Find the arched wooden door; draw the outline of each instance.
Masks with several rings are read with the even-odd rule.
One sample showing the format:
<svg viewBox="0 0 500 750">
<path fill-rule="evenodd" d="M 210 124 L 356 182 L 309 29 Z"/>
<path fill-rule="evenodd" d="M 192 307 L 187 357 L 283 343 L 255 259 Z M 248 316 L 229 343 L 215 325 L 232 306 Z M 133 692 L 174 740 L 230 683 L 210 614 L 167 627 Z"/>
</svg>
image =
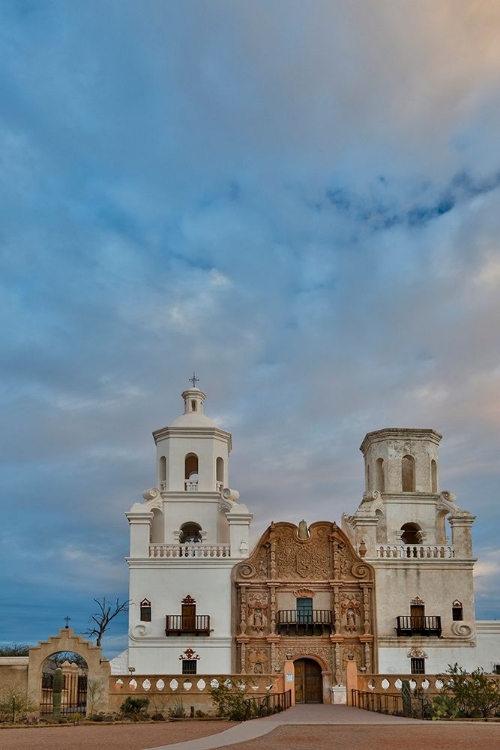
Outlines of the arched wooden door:
<svg viewBox="0 0 500 750">
<path fill-rule="evenodd" d="M 323 703 L 322 671 L 320 666 L 316 661 L 309 659 L 299 659 L 294 662 L 295 674 L 295 697 L 296 703 Z"/>
</svg>

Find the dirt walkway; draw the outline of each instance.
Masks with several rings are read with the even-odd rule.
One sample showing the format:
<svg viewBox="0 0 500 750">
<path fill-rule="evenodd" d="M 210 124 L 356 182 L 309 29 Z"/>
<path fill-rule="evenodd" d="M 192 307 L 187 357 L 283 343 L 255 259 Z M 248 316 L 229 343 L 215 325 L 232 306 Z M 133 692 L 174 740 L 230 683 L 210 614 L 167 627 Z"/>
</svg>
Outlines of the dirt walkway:
<svg viewBox="0 0 500 750">
<path fill-rule="evenodd" d="M 500 750 L 500 724 L 422 722 L 418 724 L 394 725 L 345 724 L 327 725 L 291 725 L 278 727 L 269 734 L 254 740 L 224 747 L 224 750 L 344 750 L 367 750 L 422 750 L 429 747 L 438 750 Z M 0 749 L 8 750 L 141 750 L 211 735 L 227 729 L 235 723 L 222 722 L 178 722 L 155 724 L 68 726 L 42 728 L 0 729 Z"/>
<path fill-rule="evenodd" d="M 118 725 L 100 724 L 79 726 L 69 725 L 54 727 L 38 727 L 7 729 L 0 729 L 0 750 L 102 750 L 143 750 L 144 748 L 171 744 L 219 733 L 235 725 L 235 722 L 221 721 L 211 721 L 209 722 L 160 722 L 153 724 L 136 724 Z"/>
<path fill-rule="evenodd" d="M 224 750 L 365 750 L 422 750 L 429 748 L 439 750 L 500 750 L 500 724 L 422 722 L 417 725 L 398 726 L 394 725 L 305 725 L 291 725 L 279 727 L 263 737 L 250 741 L 224 747 Z"/>
</svg>

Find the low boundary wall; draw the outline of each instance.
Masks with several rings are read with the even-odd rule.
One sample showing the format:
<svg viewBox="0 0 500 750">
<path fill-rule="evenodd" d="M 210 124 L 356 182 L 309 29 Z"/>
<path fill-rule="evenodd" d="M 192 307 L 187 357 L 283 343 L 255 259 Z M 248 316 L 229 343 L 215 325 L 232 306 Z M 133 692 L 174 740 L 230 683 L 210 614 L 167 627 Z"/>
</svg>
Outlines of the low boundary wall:
<svg viewBox="0 0 500 750">
<path fill-rule="evenodd" d="M 202 711 L 206 714 L 215 715 L 215 708 L 210 695 L 210 687 L 229 682 L 236 689 L 244 690 L 247 698 L 264 696 L 285 691 L 283 674 L 261 675 L 220 675 L 215 674 L 205 675 L 129 675 L 112 675 L 109 679 L 109 696 L 108 711 L 119 712 L 121 704 L 128 697 L 149 698 L 148 713 L 157 712 L 165 713 L 182 707 L 188 717 L 192 711 Z"/>
</svg>

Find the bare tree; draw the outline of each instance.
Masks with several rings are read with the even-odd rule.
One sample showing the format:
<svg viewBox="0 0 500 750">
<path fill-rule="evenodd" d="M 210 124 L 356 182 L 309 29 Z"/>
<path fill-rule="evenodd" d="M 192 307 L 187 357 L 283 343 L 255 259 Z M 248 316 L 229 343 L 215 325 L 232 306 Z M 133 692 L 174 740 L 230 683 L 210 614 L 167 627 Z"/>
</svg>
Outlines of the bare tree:
<svg viewBox="0 0 500 750">
<path fill-rule="evenodd" d="M 115 605 L 109 603 L 104 596 L 102 599 L 94 599 L 99 611 L 89 617 L 90 625 L 84 632 L 84 635 L 90 638 L 96 637 L 96 645 L 101 646 L 102 638 L 110 623 L 116 616 L 123 612 L 127 612 L 129 607 L 129 599 L 121 603 L 117 597 Z"/>
</svg>

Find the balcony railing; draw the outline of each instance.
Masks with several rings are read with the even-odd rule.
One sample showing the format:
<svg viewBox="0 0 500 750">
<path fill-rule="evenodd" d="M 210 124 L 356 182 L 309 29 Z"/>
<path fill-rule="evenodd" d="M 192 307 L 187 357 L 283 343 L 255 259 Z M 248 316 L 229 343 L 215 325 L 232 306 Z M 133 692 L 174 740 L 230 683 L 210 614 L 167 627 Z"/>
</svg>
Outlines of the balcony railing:
<svg viewBox="0 0 500 750">
<path fill-rule="evenodd" d="M 279 610 L 277 613 L 277 630 L 280 635 L 319 635 L 332 632 L 332 614 L 331 610 L 314 610 L 310 611 L 292 610 Z"/>
<path fill-rule="evenodd" d="M 230 545 L 215 545 L 202 543 L 192 544 L 176 544 L 172 545 L 166 544 L 149 544 L 149 557 L 158 558 L 223 558 L 230 557 Z"/>
<path fill-rule="evenodd" d="M 384 559 L 450 559 L 455 557 L 455 553 L 454 546 L 449 544 L 440 545 L 410 544 L 392 545 L 379 545 L 376 549 L 376 557 Z"/>
<path fill-rule="evenodd" d="M 436 636 L 440 637 L 442 633 L 441 620 L 441 616 L 397 616 L 397 636 Z"/>
<path fill-rule="evenodd" d="M 192 616 L 178 615 L 166 615 L 166 622 L 165 635 L 195 634 L 196 636 L 201 635 L 210 635 L 210 616 L 206 615 L 196 615 Z"/>
</svg>

